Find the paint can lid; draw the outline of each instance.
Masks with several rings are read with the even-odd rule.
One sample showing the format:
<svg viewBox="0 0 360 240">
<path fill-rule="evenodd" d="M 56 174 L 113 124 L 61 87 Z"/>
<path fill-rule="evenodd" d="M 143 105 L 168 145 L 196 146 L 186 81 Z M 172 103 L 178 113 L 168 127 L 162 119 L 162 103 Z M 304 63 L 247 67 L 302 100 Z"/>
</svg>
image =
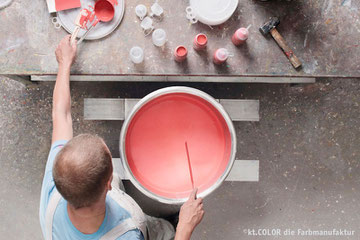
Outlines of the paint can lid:
<svg viewBox="0 0 360 240">
<path fill-rule="evenodd" d="M 236 9 L 238 5 L 239 0 L 190 0 L 190 6 L 197 19 L 201 22 L 208 25 L 217 25 L 221 24 L 225 22 L 232 16 Z"/>
</svg>

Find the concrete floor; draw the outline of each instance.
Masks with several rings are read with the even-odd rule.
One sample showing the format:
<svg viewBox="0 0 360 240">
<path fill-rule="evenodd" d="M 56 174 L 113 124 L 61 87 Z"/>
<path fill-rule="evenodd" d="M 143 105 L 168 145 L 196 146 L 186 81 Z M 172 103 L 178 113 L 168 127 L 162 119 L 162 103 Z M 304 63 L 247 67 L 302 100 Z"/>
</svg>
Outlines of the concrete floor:
<svg viewBox="0 0 360 240">
<path fill-rule="evenodd" d="M 261 122 L 235 122 L 238 141 L 237 159 L 260 159 L 260 183 L 231 182 L 225 183 L 214 193 L 205 199 L 205 218 L 196 230 L 192 239 L 330 239 L 360 239 L 360 92 L 360 84 L 358 80 L 344 79 L 320 80 L 315 84 L 303 85 L 229 84 L 186 84 L 203 90 L 218 98 L 260 99 Z M 39 196 L 45 164 L 50 145 L 51 121 L 51 106 L 53 83 L 41 83 L 27 88 L 21 83 L 0 77 L 0 233 L 1 239 L 41 239 L 38 217 Z M 130 97 L 139 98 L 154 90 L 170 84 L 154 83 L 72 83 L 74 133 L 97 133 L 105 139 L 115 157 L 119 157 L 118 148 L 118 140 L 122 121 L 83 121 L 83 97 Z M 304 237 L 298 235 L 298 229 L 323 230 L 341 229 L 355 232 L 353 236 L 321 237 L 310 236 Z M 287 229 L 295 230 L 295 236 L 250 236 L 251 231 L 259 229 L 280 229 L 281 233 Z"/>
</svg>

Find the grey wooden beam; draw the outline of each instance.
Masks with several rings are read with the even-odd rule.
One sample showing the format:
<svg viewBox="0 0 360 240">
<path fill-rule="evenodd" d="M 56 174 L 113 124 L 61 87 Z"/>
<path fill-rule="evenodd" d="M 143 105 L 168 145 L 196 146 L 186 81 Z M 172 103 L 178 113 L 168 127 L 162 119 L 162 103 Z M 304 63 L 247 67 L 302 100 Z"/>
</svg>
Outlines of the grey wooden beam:
<svg viewBox="0 0 360 240">
<path fill-rule="evenodd" d="M 259 101 L 257 100 L 250 100 L 224 99 L 220 99 L 220 103 L 226 110 L 230 116 L 233 121 L 259 121 Z"/>
<path fill-rule="evenodd" d="M 127 117 L 131 110 L 140 99 L 114 99 L 92 98 L 84 98 L 84 120 L 123 120 Z M 227 99 L 220 99 L 219 101 L 224 107 L 233 121 L 259 121 L 259 100 L 249 100 Z"/>
<path fill-rule="evenodd" d="M 207 82 L 242 83 L 313 83 L 317 80 L 312 77 L 258 77 L 242 76 L 244 77 L 234 76 L 183 76 L 169 75 L 165 76 L 143 75 L 108 75 L 110 76 L 102 75 L 71 75 L 70 78 L 71 81 L 88 81 L 95 82 L 99 81 L 118 82 Z M 56 75 L 32 75 L 31 78 L 32 81 L 56 81 Z"/>
<path fill-rule="evenodd" d="M 259 161 L 257 160 L 235 160 L 234 164 L 228 176 L 225 180 L 226 181 L 231 181 L 252 182 L 258 182 L 259 180 Z M 129 177 L 128 177 L 120 159 L 121 158 L 113 158 L 114 172 L 118 174 L 122 180 L 129 180 Z"/>
<path fill-rule="evenodd" d="M 125 100 L 123 99 L 117 99 L 95 98 L 85 98 L 84 101 L 84 119 L 89 120 L 123 120 L 125 117 Z"/>
</svg>

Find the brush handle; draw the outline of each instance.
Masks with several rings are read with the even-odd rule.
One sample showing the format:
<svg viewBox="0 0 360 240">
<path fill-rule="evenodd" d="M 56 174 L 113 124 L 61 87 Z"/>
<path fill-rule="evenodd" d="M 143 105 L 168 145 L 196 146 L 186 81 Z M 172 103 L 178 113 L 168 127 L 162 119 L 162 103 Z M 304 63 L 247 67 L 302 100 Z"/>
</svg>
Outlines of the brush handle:
<svg viewBox="0 0 360 240">
<path fill-rule="evenodd" d="M 293 52 L 291 48 L 289 47 L 284 39 L 276 29 L 277 28 L 275 28 L 270 31 L 270 32 L 272 36 L 275 40 L 279 46 L 283 51 L 289 60 L 292 64 L 295 69 L 299 68 L 302 64 L 300 61 Z"/>
<path fill-rule="evenodd" d="M 79 32 L 80 28 L 79 26 L 76 26 L 71 36 L 71 40 L 70 41 L 71 45 L 74 43 L 76 39 Z"/>
</svg>

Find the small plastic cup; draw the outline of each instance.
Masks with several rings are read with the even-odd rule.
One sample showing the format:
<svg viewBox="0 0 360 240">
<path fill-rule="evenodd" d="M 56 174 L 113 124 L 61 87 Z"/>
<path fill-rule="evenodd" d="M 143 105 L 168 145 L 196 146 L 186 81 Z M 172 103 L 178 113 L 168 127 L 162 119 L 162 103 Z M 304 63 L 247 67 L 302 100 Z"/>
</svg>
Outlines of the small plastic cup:
<svg viewBox="0 0 360 240">
<path fill-rule="evenodd" d="M 224 64 L 223 63 L 227 60 L 229 56 L 229 52 L 228 50 L 224 48 L 219 48 L 221 49 L 216 50 L 213 57 L 213 62 L 218 65 Z"/>
<path fill-rule="evenodd" d="M 187 54 L 188 52 L 185 46 L 184 46 L 181 45 L 177 47 L 174 52 L 174 57 L 175 61 L 180 62 L 182 62 L 187 58 Z"/>
<path fill-rule="evenodd" d="M 162 29 L 157 29 L 152 33 L 152 37 L 153 43 L 155 46 L 162 47 L 166 42 L 166 32 Z"/>
<path fill-rule="evenodd" d="M 153 21 L 150 17 L 146 16 L 148 17 L 145 17 L 142 21 L 140 25 L 142 27 L 144 32 L 146 36 L 150 34 L 153 30 L 154 29 L 153 25 Z"/>
<path fill-rule="evenodd" d="M 238 46 L 244 43 L 245 43 L 249 36 L 249 30 L 246 28 L 241 28 L 237 30 L 232 37 L 232 41 L 234 45 Z"/>
<path fill-rule="evenodd" d="M 133 63 L 138 64 L 142 63 L 144 59 L 144 53 L 142 48 L 137 46 L 130 48 L 130 58 Z"/>
<path fill-rule="evenodd" d="M 202 50 L 206 48 L 207 44 L 207 36 L 205 34 L 201 33 L 197 35 L 196 36 L 194 40 L 193 45 L 193 46 L 195 50 Z"/>
<path fill-rule="evenodd" d="M 136 6 L 135 11 L 136 15 L 141 19 L 139 20 L 143 20 L 144 18 L 147 14 L 147 9 L 145 5 L 141 4 L 140 4 Z"/>
<path fill-rule="evenodd" d="M 162 15 L 164 11 L 162 7 L 156 2 L 151 6 L 151 11 L 150 15 L 153 16 L 161 17 L 161 15 Z"/>
</svg>

